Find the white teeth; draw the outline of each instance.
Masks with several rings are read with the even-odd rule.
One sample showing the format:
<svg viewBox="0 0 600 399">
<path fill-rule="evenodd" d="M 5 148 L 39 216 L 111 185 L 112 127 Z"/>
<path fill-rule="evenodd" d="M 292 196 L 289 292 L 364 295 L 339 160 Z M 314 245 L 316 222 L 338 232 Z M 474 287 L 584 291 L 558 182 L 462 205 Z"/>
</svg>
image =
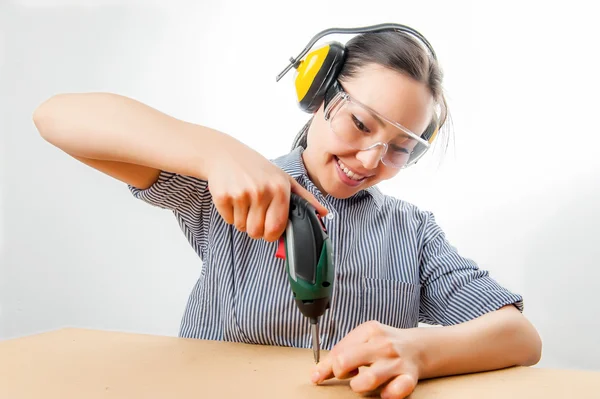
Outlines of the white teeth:
<svg viewBox="0 0 600 399">
<path fill-rule="evenodd" d="M 340 167 L 348 177 L 354 180 L 360 180 L 364 178 L 364 176 L 357 174 L 350 170 L 343 164 L 341 160 L 338 159 L 337 161 Z"/>
</svg>

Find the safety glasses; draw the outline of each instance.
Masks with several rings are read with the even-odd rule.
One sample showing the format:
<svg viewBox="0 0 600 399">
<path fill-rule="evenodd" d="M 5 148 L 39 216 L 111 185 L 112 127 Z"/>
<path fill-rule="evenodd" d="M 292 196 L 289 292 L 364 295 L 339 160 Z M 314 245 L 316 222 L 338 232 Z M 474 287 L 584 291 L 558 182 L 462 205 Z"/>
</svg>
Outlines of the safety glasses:
<svg viewBox="0 0 600 399">
<path fill-rule="evenodd" d="M 381 161 L 387 166 L 398 168 L 405 168 L 417 162 L 426 152 L 431 147 L 429 142 L 400 124 L 390 120 L 363 104 L 353 99 L 337 81 L 329 91 L 326 100 L 324 113 L 332 131 L 338 138 L 353 149 L 362 151 L 377 150 L 381 152 Z M 392 127 L 397 133 L 394 139 L 387 142 L 378 141 L 378 138 L 389 136 L 385 134 Z"/>
</svg>

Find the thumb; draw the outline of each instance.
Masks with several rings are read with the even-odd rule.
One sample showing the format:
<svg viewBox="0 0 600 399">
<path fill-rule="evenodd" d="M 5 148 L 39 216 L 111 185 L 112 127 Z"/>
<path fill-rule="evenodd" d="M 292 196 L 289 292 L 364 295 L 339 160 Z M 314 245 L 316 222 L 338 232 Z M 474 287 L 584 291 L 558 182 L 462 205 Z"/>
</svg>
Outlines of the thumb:
<svg viewBox="0 0 600 399">
<path fill-rule="evenodd" d="M 323 217 L 328 214 L 328 210 L 307 190 L 303 187 L 294 179 L 290 177 L 291 183 L 291 191 L 307 200 L 310 204 L 314 207 L 321 217 Z"/>
</svg>

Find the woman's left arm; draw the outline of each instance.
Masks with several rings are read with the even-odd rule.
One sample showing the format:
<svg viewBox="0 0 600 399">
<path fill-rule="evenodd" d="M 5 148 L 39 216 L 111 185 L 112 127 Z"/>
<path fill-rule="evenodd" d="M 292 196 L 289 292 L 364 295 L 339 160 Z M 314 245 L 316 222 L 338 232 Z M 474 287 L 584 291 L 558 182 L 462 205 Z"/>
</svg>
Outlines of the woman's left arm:
<svg viewBox="0 0 600 399">
<path fill-rule="evenodd" d="M 381 389 L 382 398 L 404 398 L 412 392 L 420 379 L 499 369 L 514 366 L 528 366 L 536 364 L 541 356 L 541 340 L 536 330 L 516 307 L 510 305 L 458 325 L 428 328 L 396 329 L 376 322 L 366 322 L 352 331 L 334 347 L 327 357 L 313 371 L 312 379 L 316 384 L 333 377 L 342 379 L 353 377 L 349 384 L 353 390 L 360 393 L 372 392 Z"/>
<path fill-rule="evenodd" d="M 491 312 L 473 320 L 457 325 L 438 328 L 417 329 L 419 333 L 415 330 L 413 334 L 421 337 L 415 337 L 420 352 L 420 378 L 430 378 L 450 375 L 492 370 L 514 366 L 530 366 L 535 364 L 541 359 L 541 340 L 539 334 L 530 322 L 513 305 L 508 305 L 495 312 Z"/>
</svg>

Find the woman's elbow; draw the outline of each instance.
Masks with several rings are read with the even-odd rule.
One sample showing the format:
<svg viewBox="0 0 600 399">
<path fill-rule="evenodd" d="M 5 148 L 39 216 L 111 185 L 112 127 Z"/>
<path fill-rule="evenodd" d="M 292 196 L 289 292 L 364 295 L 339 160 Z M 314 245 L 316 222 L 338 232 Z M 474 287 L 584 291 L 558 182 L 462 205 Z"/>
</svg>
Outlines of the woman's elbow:
<svg viewBox="0 0 600 399">
<path fill-rule="evenodd" d="M 60 95 L 55 95 L 46 100 L 39 105 L 35 109 L 32 115 L 32 120 L 37 130 L 43 139 L 52 143 L 54 134 L 52 134 L 58 130 L 55 129 L 56 121 L 55 115 L 56 111 L 56 102 L 60 100 Z"/>
<path fill-rule="evenodd" d="M 532 324 L 527 319 L 523 318 L 522 332 L 524 341 L 522 352 L 522 356 L 520 364 L 522 366 L 534 366 L 541 360 L 542 354 L 542 340 L 538 332 Z"/>
<path fill-rule="evenodd" d="M 530 356 L 526 361 L 526 365 L 531 366 L 535 365 L 541 360 L 542 354 L 542 343 L 541 339 L 537 333 L 535 335 L 534 341 L 531 346 L 530 352 Z"/>
</svg>

